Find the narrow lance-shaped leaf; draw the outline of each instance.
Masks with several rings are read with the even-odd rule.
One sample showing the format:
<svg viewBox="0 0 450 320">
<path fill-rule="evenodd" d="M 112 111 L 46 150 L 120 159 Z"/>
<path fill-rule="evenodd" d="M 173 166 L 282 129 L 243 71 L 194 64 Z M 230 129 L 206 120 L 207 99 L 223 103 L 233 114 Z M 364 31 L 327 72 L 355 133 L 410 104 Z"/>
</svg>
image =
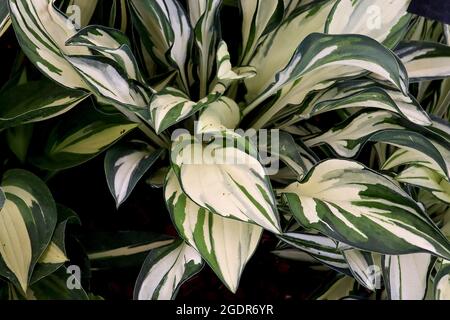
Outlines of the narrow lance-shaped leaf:
<svg viewBox="0 0 450 320">
<path fill-rule="evenodd" d="M 328 145 L 339 155 L 345 157 L 352 157 L 358 154 L 364 145 L 368 142 L 379 142 L 389 144 L 401 148 L 401 151 L 410 152 L 416 156 L 416 161 L 425 161 L 443 175 L 446 176 L 448 171 L 446 160 L 447 157 L 442 148 L 438 148 L 436 143 L 422 134 L 412 131 L 416 128 L 403 121 L 395 115 L 389 112 L 384 111 L 368 112 L 363 111 L 354 115 L 335 127 L 324 133 L 306 140 L 307 146 L 314 146 L 324 144 Z M 391 168 L 396 162 L 402 160 L 393 156 L 382 166 L 385 168 Z"/>
<path fill-rule="evenodd" d="M 179 81 L 187 91 L 189 87 L 189 81 L 187 75 L 186 65 L 188 61 L 189 51 L 191 47 L 192 30 L 187 17 L 179 1 L 171 0 L 130 0 L 130 6 L 134 23 L 147 50 L 155 61 L 169 68 L 175 68 L 179 73 Z"/>
<path fill-rule="evenodd" d="M 57 204 L 58 218 L 57 224 L 50 243 L 40 257 L 32 275 L 30 282 L 31 285 L 43 278 L 51 274 L 60 268 L 68 259 L 66 251 L 65 243 L 66 229 L 68 224 L 81 224 L 77 214 L 70 209 Z"/>
<path fill-rule="evenodd" d="M 305 142 L 309 147 L 325 144 L 329 145 L 339 156 L 351 157 L 355 156 L 370 136 L 379 131 L 390 129 L 396 129 L 401 130 L 405 128 L 398 123 L 398 117 L 389 112 L 383 111 L 376 111 L 374 112 L 364 112 L 356 114 L 343 122 L 333 127 L 328 131 L 318 136 L 306 140 Z"/>
<path fill-rule="evenodd" d="M 395 177 L 397 181 L 417 186 L 424 188 L 428 190 L 437 198 L 445 203 L 450 204 L 450 182 L 444 177 L 437 172 L 426 167 L 422 166 L 411 166 L 403 171 Z"/>
<path fill-rule="evenodd" d="M 187 1 L 189 9 L 191 24 L 194 28 L 194 38 L 199 58 L 198 61 L 198 75 L 200 83 L 200 97 L 205 97 L 208 91 L 208 86 L 212 73 L 214 61 L 215 61 L 216 49 L 220 31 L 219 25 L 219 10 L 222 0 L 189 0 Z"/>
<path fill-rule="evenodd" d="M 407 94 L 408 80 L 405 69 L 391 52 L 377 42 L 365 36 L 355 35 L 327 35 L 315 33 L 305 38 L 298 48 L 285 68 L 276 75 L 275 80 L 243 111 L 246 115 L 261 103 L 281 89 L 282 90 L 271 103 L 270 108 L 254 125 L 258 128 L 268 121 L 288 104 L 296 105 L 301 103 L 310 91 L 327 88 L 338 79 L 357 76 L 369 71 L 380 76 L 405 94 Z"/>
<path fill-rule="evenodd" d="M 420 300 L 424 299 L 427 290 L 428 282 L 428 277 L 431 267 L 431 265 L 434 260 L 430 254 L 424 253 L 414 253 L 416 254 L 411 254 L 396 256 L 383 256 L 383 276 L 388 295 L 391 300 Z"/>
<path fill-rule="evenodd" d="M 134 298 L 140 300 L 167 300 L 174 299 L 181 285 L 201 270 L 203 266 L 203 262 L 198 252 L 193 248 L 185 243 L 180 239 L 171 244 L 157 249 L 152 250 L 149 254 L 142 267 L 135 286 L 134 294 Z"/>
<path fill-rule="evenodd" d="M 418 82 L 426 80 L 442 79 L 443 78 L 450 77 L 450 47 L 439 43 L 427 42 L 411 41 L 401 43 L 396 49 L 395 51 L 404 64 L 411 82 Z"/>
<path fill-rule="evenodd" d="M 0 37 L 4 34 L 11 24 L 11 18 L 10 20 L 8 5 L 6 1 L 1 1 L 0 4 Z"/>
<path fill-rule="evenodd" d="M 67 45 L 76 46 L 84 46 L 92 50 L 96 53 L 111 59 L 121 66 L 128 78 L 145 83 L 144 79 L 140 73 L 137 62 L 131 50 L 131 44 L 125 34 L 116 30 L 100 26 L 90 26 L 80 30 L 80 31 L 66 42 Z"/>
<path fill-rule="evenodd" d="M 302 182 L 295 183 L 280 191 L 285 197 L 295 217 L 303 226 L 315 229 L 328 236 L 362 250 L 394 255 L 422 252 L 427 252 L 448 258 L 450 254 L 450 243 L 411 197 L 389 179 L 369 169 L 358 163 L 344 160 L 328 160 L 316 165 Z"/>
<path fill-rule="evenodd" d="M 381 288 L 381 280 L 382 276 L 381 271 L 381 255 L 374 253 L 362 251 L 355 249 L 349 249 L 342 252 L 343 255 L 348 264 L 350 270 L 354 277 L 361 285 L 370 290 L 374 291 Z"/>
<path fill-rule="evenodd" d="M 26 292 L 35 264 L 50 242 L 57 221 L 56 206 L 49 190 L 41 180 L 29 172 L 22 170 L 12 170 L 5 173 L 2 183 L 2 189 L 6 198 L 4 205 L 0 212 L 0 274 L 14 283 L 19 290 Z"/>
<path fill-rule="evenodd" d="M 246 99 L 249 102 L 254 100 L 259 95 L 275 80 L 275 75 L 282 70 L 287 65 L 301 42 L 310 34 L 316 32 L 323 32 L 326 20 L 336 1 L 317 1 L 296 10 L 285 19 L 280 26 L 264 39 L 256 53 L 248 64 L 255 67 L 259 71 L 255 78 L 244 81 L 248 91 Z"/>
<path fill-rule="evenodd" d="M 190 200 L 182 190 L 177 178 L 173 172 L 169 172 L 166 182 L 165 189 L 165 197 L 167 205 L 173 221 L 180 235 L 186 241 L 200 253 L 203 258 L 207 262 L 222 281 L 232 292 L 236 292 L 239 284 L 239 280 L 246 264 L 253 254 L 259 242 L 263 229 L 257 225 L 246 223 L 240 221 L 222 217 L 212 213 L 205 209 L 200 207 Z"/>
<path fill-rule="evenodd" d="M 440 174 L 441 176 L 449 178 L 450 166 L 450 149 L 449 136 L 443 131 L 436 130 L 433 125 L 425 129 L 420 127 L 416 127 L 415 130 L 421 132 L 421 135 L 426 137 L 426 139 L 418 139 L 413 143 L 409 142 L 405 139 L 402 139 L 402 131 L 388 139 L 394 141 L 399 140 L 393 143 L 400 148 L 394 152 L 385 162 L 382 167 L 382 169 L 387 170 L 403 165 L 410 165 L 423 166 L 432 170 Z M 387 140 L 386 136 L 390 133 L 388 132 L 375 134 L 376 136 L 381 135 L 383 139 Z M 415 134 L 410 132 L 409 135 Z"/>
<path fill-rule="evenodd" d="M 222 95 L 219 93 L 212 93 L 197 102 L 191 101 L 189 97 L 183 92 L 175 88 L 167 87 L 161 91 L 154 95 L 150 103 L 150 110 L 152 122 L 157 133 L 160 133 L 175 124 L 183 120 L 216 101 Z"/>
<path fill-rule="evenodd" d="M 84 110 L 70 118 L 64 119 L 58 123 L 48 136 L 43 152 L 35 155 L 33 161 L 37 166 L 48 169 L 53 170 L 69 168 L 85 162 L 93 158 L 110 146 L 116 142 L 122 137 L 137 126 L 135 123 L 131 123 L 119 116 L 107 116 L 100 114 L 94 110 Z M 82 106 L 86 108 L 92 107 L 89 105 Z"/>
<path fill-rule="evenodd" d="M 41 121 L 55 117 L 68 111 L 77 105 L 89 96 L 85 92 L 72 90 L 67 89 L 47 80 L 41 80 L 34 82 L 30 82 L 8 89 L 0 94 L 0 129 L 12 127 L 26 123 Z M 41 94 L 45 91 L 45 95 Z"/>
<path fill-rule="evenodd" d="M 174 169 L 186 194 L 199 206 L 224 217 L 234 218 L 246 222 L 253 222 L 272 232 L 279 233 L 280 227 L 276 203 L 269 180 L 263 167 L 258 160 L 257 150 L 247 138 L 230 132 L 225 132 L 211 136 L 212 140 L 205 144 L 188 134 L 178 136 L 172 147 L 171 161 Z"/>
<path fill-rule="evenodd" d="M 130 231 L 122 231 L 118 232 L 97 232 L 80 235 L 80 241 L 85 249 L 91 266 L 92 270 L 99 270 L 132 267 L 141 266 L 147 256 L 149 251 L 158 248 L 174 243 L 174 239 L 168 236 L 150 232 Z"/>
<path fill-rule="evenodd" d="M 341 251 L 341 250 L 347 247 L 329 238 L 319 234 L 312 234 L 295 232 L 289 232 L 278 237 L 283 241 L 311 255 L 315 259 L 323 263 L 333 269 L 345 274 L 350 275 L 349 267 Z"/>
<path fill-rule="evenodd" d="M 145 142 L 137 140 L 132 140 L 132 141 L 115 146 L 106 153 L 104 166 L 109 189 L 116 201 L 117 206 L 119 206 L 126 200 L 133 190 L 136 185 L 143 176 L 162 154 L 164 150 L 156 150 Z"/>
<path fill-rule="evenodd" d="M 294 116 L 299 120 L 306 119 L 316 115 L 331 111 L 347 108 L 373 108 L 387 110 L 401 115 L 415 124 L 428 126 L 432 123 L 428 115 L 412 95 L 405 95 L 398 91 L 394 91 L 380 86 L 371 82 L 363 81 L 349 81 L 333 86 L 326 90 L 319 92 L 312 100 L 299 110 L 298 114 Z"/>
</svg>

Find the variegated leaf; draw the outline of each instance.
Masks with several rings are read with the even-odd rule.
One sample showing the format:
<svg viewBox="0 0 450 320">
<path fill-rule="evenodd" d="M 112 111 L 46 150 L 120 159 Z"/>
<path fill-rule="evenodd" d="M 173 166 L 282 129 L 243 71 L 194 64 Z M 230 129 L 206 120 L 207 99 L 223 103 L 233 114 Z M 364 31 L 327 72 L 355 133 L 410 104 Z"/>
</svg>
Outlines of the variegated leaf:
<svg viewBox="0 0 450 320">
<path fill-rule="evenodd" d="M 150 232 L 126 231 L 118 232 L 97 232 L 81 235 L 80 240 L 83 246 L 86 250 L 87 255 L 93 271 L 117 268 L 123 268 L 141 266 L 150 250 L 156 249 L 173 243 L 174 239 L 170 237 Z"/>
<path fill-rule="evenodd" d="M 358 163 L 344 160 L 329 160 L 318 164 L 313 168 L 302 182 L 294 183 L 280 191 L 285 197 L 295 217 L 303 226 L 315 229 L 328 236 L 362 250 L 394 255 L 422 252 L 428 252 L 444 257 L 450 257 L 450 243 L 411 197 L 389 179 L 369 169 Z"/>
<path fill-rule="evenodd" d="M 121 66 L 112 59 L 100 56 L 92 56 L 90 49 L 84 46 L 66 45 L 67 41 L 76 35 L 76 30 L 71 20 L 67 18 L 53 6 L 54 0 L 8 0 L 10 7 L 14 28 L 21 47 L 30 59 L 42 73 L 64 86 L 75 89 L 83 89 L 93 92 L 101 102 L 106 102 L 115 106 L 131 120 L 135 122 L 141 122 L 140 117 L 134 114 L 134 107 L 145 113 L 145 108 L 148 104 L 149 94 L 143 87 L 131 81 L 125 74 Z"/>
<path fill-rule="evenodd" d="M 415 156 L 417 163 L 426 162 L 444 176 L 446 176 L 448 171 L 447 158 L 447 151 L 432 140 L 421 134 L 413 131 L 417 128 L 403 121 L 397 116 L 387 111 L 363 112 L 354 115 L 328 131 L 318 136 L 306 139 L 307 146 L 313 146 L 323 144 L 329 145 L 338 155 L 346 157 L 352 157 L 358 154 L 366 142 L 379 142 L 389 144 L 400 148 L 398 152 L 402 152 L 409 153 Z M 400 156 L 396 152 L 382 166 L 386 169 L 391 168 L 401 163 L 406 163 L 407 159 Z"/>
<path fill-rule="evenodd" d="M 5 173 L 1 184 L 6 200 L 0 212 L 0 274 L 11 281 L 19 289 L 26 293 L 33 270 L 38 260 L 49 244 L 57 221 L 56 206 L 50 192 L 44 183 L 39 178 L 24 170 L 12 170 Z"/>
<path fill-rule="evenodd" d="M 6 1 L 1 1 L 0 4 L 0 37 L 4 34 L 11 24 L 11 18 L 10 20 L 8 5 Z"/>
<path fill-rule="evenodd" d="M 30 284 L 32 285 L 41 279 L 51 274 L 60 268 L 68 260 L 65 245 L 66 228 L 68 224 L 80 224 L 80 221 L 77 215 L 72 210 L 57 204 L 58 218 L 57 224 L 50 243 L 40 257 L 31 277 Z"/>
<path fill-rule="evenodd" d="M 162 154 L 164 150 L 156 150 L 151 146 L 145 142 L 137 140 L 134 140 L 117 145 L 112 148 L 106 153 L 104 165 L 108 186 L 116 202 L 117 206 L 119 206 L 126 200 L 133 190 L 136 185 L 142 177 L 157 160 Z"/>
<path fill-rule="evenodd" d="M 363 286 L 369 290 L 374 291 L 381 288 L 381 280 L 382 276 L 381 271 L 381 255 L 374 253 L 362 251 L 355 249 L 350 249 L 348 250 L 344 250 L 342 253 L 345 259 L 348 264 L 348 267 L 351 272 L 356 280 Z"/>
<path fill-rule="evenodd" d="M 333 283 L 332 281 L 331 285 L 326 289 L 326 291 L 319 295 L 316 300 L 340 300 L 349 297 L 356 288 L 358 284 L 354 278 L 347 276 L 337 278 Z"/>
<path fill-rule="evenodd" d="M 82 287 L 80 281 L 77 277 L 73 277 L 69 278 L 71 274 L 70 270 L 62 267 L 54 273 L 42 279 L 34 284 L 26 291 L 26 300 L 89 300 L 89 296 Z M 68 283 L 74 286 L 72 289 L 69 288 Z"/>
<path fill-rule="evenodd" d="M 137 62 L 131 51 L 131 45 L 126 35 L 114 29 L 98 26 L 90 26 L 85 28 L 84 28 L 66 42 L 68 45 L 77 46 L 84 46 L 90 49 L 95 53 L 111 59 L 119 65 L 126 74 L 128 78 L 144 83 L 145 81 L 140 73 Z"/>
<path fill-rule="evenodd" d="M 434 284 L 433 288 L 434 294 L 434 298 L 437 300 L 450 300 L 450 260 L 442 260 L 439 264 L 437 273 L 433 280 Z"/>
<path fill-rule="evenodd" d="M 71 56 L 66 58 L 81 76 L 85 82 L 90 86 L 90 90 L 94 92 L 100 102 L 106 102 L 114 105 L 118 105 L 119 110 L 124 110 L 119 107 L 124 106 L 132 110 L 145 113 L 150 99 L 150 92 L 144 87 L 128 78 L 121 66 L 113 60 L 109 58 L 97 56 Z"/>
<path fill-rule="evenodd" d="M 428 277 L 433 260 L 431 255 L 426 253 L 414 253 L 416 254 L 411 254 L 396 256 L 383 256 L 383 270 L 384 280 L 389 299 L 394 300 L 420 300 L 424 299 L 427 290 L 428 282 Z"/>
<path fill-rule="evenodd" d="M 106 116 L 92 110 L 84 110 L 70 118 L 64 119 L 58 123 L 49 135 L 43 153 L 37 154 L 33 160 L 37 166 L 51 170 L 55 170 L 73 167 L 89 160 L 93 158 L 119 140 L 126 134 L 137 126 L 137 124 L 129 122 L 118 116 Z M 85 105 L 86 109 L 91 105 Z"/>
<path fill-rule="evenodd" d="M 196 205 L 193 201 L 189 199 L 183 191 L 176 176 L 173 171 L 168 174 L 165 187 L 165 195 L 166 203 L 174 223 L 180 235 L 188 243 L 197 250 L 222 281 L 232 292 L 236 292 L 239 285 L 239 280 L 246 264 L 253 254 L 259 242 L 263 229 L 259 226 L 227 218 L 224 218 Z"/>
<path fill-rule="evenodd" d="M 296 232 L 291 232 L 278 236 L 282 241 L 290 245 L 307 253 L 317 260 L 337 271 L 345 274 L 350 275 L 349 267 L 344 256 L 341 252 L 341 249 L 345 249 L 347 246 L 322 235 L 318 234 L 312 234 Z"/>
<path fill-rule="evenodd" d="M 387 110 L 401 115 L 410 121 L 419 125 L 430 125 L 431 121 L 428 115 L 412 95 L 405 95 L 398 91 L 394 91 L 366 81 L 349 81 L 332 87 L 327 90 L 319 92 L 306 106 L 302 108 L 296 116 L 299 120 L 307 118 L 327 112 L 347 108 L 373 108 Z"/>
<path fill-rule="evenodd" d="M 405 128 L 399 124 L 398 117 L 390 112 L 380 111 L 371 112 L 370 111 L 356 114 L 337 125 L 333 127 L 328 131 L 318 136 L 307 139 L 305 142 L 309 147 L 325 144 L 333 148 L 333 149 L 338 155 L 350 158 L 355 156 L 360 150 L 369 137 L 375 133 L 385 130 L 392 129 L 401 130 Z"/>
<path fill-rule="evenodd" d="M 244 79 L 254 77 L 256 74 L 256 68 L 249 66 L 245 67 L 233 68 L 230 61 L 230 56 L 227 45 L 224 41 L 219 41 L 218 48 L 216 56 L 217 64 L 217 77 L 219 81 L 236 80 Z"/>
<path fill-rule="evenodd" d="M 418 139 L 415 143 L 411 143 L 405 140 L 404 143 L 399 143 L 395 144 L 400 148 L 394 152 L 385 162 L 382 167 L 382 169 L 387 170 L 403 165 L 414 165 L 426 167 L 440 174 L 441 176 L 449 178 L 450 168 L 450 136 L 446 132 L 446 125 L 440 124 L 433 119 L 433 124 L 425 130 L 419 127 L 414 130 L 421 131 L 428 141 L 424 140 L 421 143 Z M 424 149 L 421 145 L 429 144 L 429 143 L 433 144 Z"/>
<path fill-rule="evenodd" d="M 238 125 L 241 119 L 241 114 L 240 109 L 236 102 L 228 97 L 223 96 L 216 101 L 208 105 L 200 115 L 198 119 L 197 126 L 197 133 L 201 134 L 202 133 L 206 134 L 210 132 L 218 132 L 229 129 L 235 129 Z"/>
<path fill-rule="evenodd" d="M 53 5 L 54 0 L 8 0 L 10 9 L 13 26 L 20 44 L 22 48 L 28 57 L 38 68 L 43 73 L 60 84 L 69 88 L 78 89 L 87 89 L 88 87 L 78 73 L 66 59 L 63 55 L 90 55 L 90 51 L 86 47 L 66 46 L 65 42 L 74 35 L 76 31 L 72 23 L 60 12 Z"/>
<path fill-rule="evenodd" d="M 336 2 L 335 6 L 331 12 L 325 28 L 325 33 L 336 34 L 357 34 L 366 35 L 391 48 L 393 48 L 402 38 L 406 32 L 410 19 L 410 15 L 407 11 L 411 0 L 394 0 L 389 1 L 383 0 L 373 0 L 369 1 L 363 0 L 341 0 Z"/>
<path fill-rule="evenodd" d="M 153 124 L 155 129 L 158 134 L 175 124 L 185 119 L 214 102 L 218 100 L 221 94 L 217 93 L 212 93 L 197 102 L 193 102 L 185 93 L 175 88 L 167 87 L 161 91 L 154 95 L 150 103 L 150 111 Z"/>
<path fill-rule="evenodd" d="M 222 0 L 187 0 L 191 24 L 194 28 L 194 41 L 197 49 L 198 59 L 198 74 L 200 90 L 199 96 L 202 98 L 206 96 L 209 90 L 208 87 L 211 77 L 216 54 L 216 48 L 218 43 L 219 29 L 218 24 L 220 23 L 219 18 L 219 11 Z"/>
<path fill-rule="evenodd" d="M 80 17 L 80 27 L 84 27 L 88 25 L 93 15 L 98 4 L 98 0 L 70 0 L 69 5 L 66 12 L 68 15 L 73 14 L 76 9 L 74 8 L 79 8 L 80 12 L 82 13 Z"/>
<path fill-rule="evenodd" d="M 259 95 L 272 83 L 275 81 L 275 75 L 285 68 L 293 56 L 300 43 L 310 34 L 316 32 L 323 32 L 325 23 L 336 1 L 316 1 L 295 11 L 286 18 L 279 27 L 264 39 L 256 53 L 248 64 L 255 67 L 259 73 L 253 78 L 245 81 L 246 87 L 248 91 L 247 96 L 247 102 L 252 101 Z"/>
<path fill-rule="evenodd" d="M 221 216 L 233 218 L 246 222 L 253 222 L 268 230 L 277 233 L 281 232 L 276 204 L 269 180 L 263 167 L 258 160 L 257 150 L 248 139 L 230 132 L 224 132 L 213 135 L 208 143 L 203 143 L 195 138 L 188 134 L 183 134 L 177 137 L 173 144 L 171 157 L 172 165 L 185 192 L 197 205 Z"/>
<path fill-rule="evenodd" d="M 400 182 L 409 184 L 424 188 L 430 191 L 435 197 L 444 202 L 450 205 L 450 182 L 445 178 L 437 172 L 426 167 L 420 166 L 411 166 L 403 171 L 394 178 Z"/>
<path fill-rule="evenodd" d="M 440 79 L 450 77 L 450 47 L 442 44 L 430 42 L 425 42 L 412 41 L 401 43 L 396 49 L 396 53 L 404 64 L 411 82 L 417 82 L 425 80 L 429 80 Z"/>
<path fill-rule="evenodd" d="M 388 50 L 377 42 L 367 37 L 358 35 L 327 35 L 315 33 L 310 35 L 301 43 L 289 62 L 283 70 L 276 74 L 275 81 L 266 87 L 244 110 L 245 115 L 254 109 L 264 101 L 282 89 L 271 103 L 269 109 L 253 124 L 258 129 L 288 105 L 299 105 L 310 91 L 327 88 L 338 79 L 360 75 L 366 72 L 372 72 L 383 78 L 403 93 L 407 95 L 408 80 L 406 71 L 391 51 Z"/>
<path fill-rule="evenodd" d="M 190 278 L 200 271 L 203 266 L 203 262 L 201 257 L 195 249 L 185 243 L 181 240 L 177 240 L 171 244 L 157 249 L 153 249 L 149 254 L 142 267 L 136 283 L 134 294 L 134 298 L 140 300 L 167 300 L 174 299 L 181 285 Z"/>
<path fill-rule="evenodd" d="M 239 2 L 243 19 L 242 27 L 243 43 L 242 45 L 243 51 L 241 55 L 241 61 L 243 64 L 247 64 L 253 56 L 258 46 L 267 34 L 276 28 L 283 16 L 284 4 L 282 0 L 251 0 L 253 1 L 240 0 Z"/>
<path fill-rule="evenodd" d="M 27 123 L 41 121 L 55 117 L 68 111 L 84 100 L 89 95 L 84 92 L 67 89 L 58 85 L 53 82 L 45 80 L 26 83 L 2 92 L 0 95 L 0 129 L 12 127 Z M 45 95 L 41 94 L 45 91 Z"/>
<path fill-rule="evenodd" d="M 175 68 L 179 73 L 179 84 L 187 91 L 189 87 L 189 81 L 187 75 L 186 65 L 188 61 L 189 51 L 191 46 L 192 30 L 185 12 L 179 1 L 173 0 L 130 0 L 130 6 L 133 17 L 133 21 L 147 50 L 155 61 L 169 68 Z"/>
</svg>

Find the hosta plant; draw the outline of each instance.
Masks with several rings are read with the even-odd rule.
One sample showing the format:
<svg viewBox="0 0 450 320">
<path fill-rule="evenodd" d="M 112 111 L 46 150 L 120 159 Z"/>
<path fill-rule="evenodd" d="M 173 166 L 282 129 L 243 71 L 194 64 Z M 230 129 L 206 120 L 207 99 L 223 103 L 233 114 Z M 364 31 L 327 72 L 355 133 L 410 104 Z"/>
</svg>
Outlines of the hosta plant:
<svg viewBox="0 0 450 320">
<path fill-rule="evenodd" d="M 0 197 L 0 294 L 7 299 L 95 299 L 72 277 L 72 291 L 67 278 L 73 265 L 65 249 L 66 225 L 81 223 L 76 214 L 62 204 L 56 204 L 44 181 L 49 181 L 66 169 L 81 166 L 95 157 L 104 157 L 105 185 L 110 190 L 117 207 L 127 201 L 137 185 L 146 183 L 158 188 L 177 235 L 129 232 L 80 237 L 94 273 L 114 263 L 143 263 L 133 291 L 136 299 L 174 299 L 181 285 L 204 268 L 210 268 L 230 291 L 236 292 L 243 271 L 264 235 L 279 242 L 271 250 L 281 259 L 302 261 L 320 270 L 334 270 L 336 278 L 311 297 L 321 299 L 450 299 L 450 82 L 449 26 L 406 13 L 411 1 L 361 0 L 132 0 L 98 1 L 6 0 L 1 2 L 0 33 L 11 24 L 21 51 L 0 93 L 0 127 L 2 138 L 2 177 Z"/>
</svg>

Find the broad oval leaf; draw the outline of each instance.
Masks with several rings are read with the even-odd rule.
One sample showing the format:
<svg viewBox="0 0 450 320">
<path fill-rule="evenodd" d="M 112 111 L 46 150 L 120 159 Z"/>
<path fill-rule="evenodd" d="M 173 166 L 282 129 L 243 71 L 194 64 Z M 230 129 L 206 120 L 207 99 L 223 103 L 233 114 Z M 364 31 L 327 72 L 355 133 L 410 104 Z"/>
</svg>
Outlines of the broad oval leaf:
<svg viewBox="0 0 450 320">
<path fill-rule="evenodd" d="M 24 170 L 11 170 L 5 173 L 1 184 L 6 200 L 4 205 L 0 212 L 0 274 L 14 283 L 18 289 L 26 293 L 34 266 L 49 244 L 54 231 L 57 219 L 56 206 L 50 192 L 45 184 L 39 178 Z"/>
<path fill-rule="evenodd" d="M 229 129 L 235 129 L 238 125 L 241 119 L 241 115 L 239 107 L 235 101 L 227 97 L 223 96 L 216 101 L 211 103 L 200 115 L 198 119 L 196 133 L 202 133 L 206 134 L 210 132 L 214 132 L 221 131 Z"/>
<path fill-rule="evenodd" d="M 218 276 L 223 282 L 232 292 L 236 292 L 239 284 L 239 280 L 246 264 L 253 254 L 259 242 L 263 229 L 259 226 L 232 219 L 222 217 L 196 205 L 192 200 L 190 200 L 182 190 L 177 178 L 175 174 L 171 170 L 167 177 L 165 188 L 165 195 L 166 203 L 174 223 L 181 237 L 199 252 L 203 258 L 211 267 Z"/>
<path fill-rule="evenodd" d="M 389 179 L 369 169 L 358 163 L 344 160 L 329 160 L 320 163 L 313 168 L 302 182 L 294 183 L 280 191 L 285 197 L 295 217 L 303 226 L 315 229 L 328 236 L 362 250 L 394 255 L 422 252 L 427 252 L 444 257 L 450 257 L 450 243 L 429 218 L 425 214 L 417 203 L 406 193 Z"/>
<path fill-rule="evenodd" d="M 184 191 L 197 205 L 221 216 L 233 218 L 246 222 L 253 222 L 272 232 L 279 233 L 280 227 L 276 203 L 269 180 L 263 167 L 258 160 L 257 151 L 249 140 L 241 136 L 227 132 L 220 134 L 215 134 L 212 141 L 205 144 L 188 134 L 181 134 L 173 144 L 171 157 L 172 165 L 179 179 Z"/>
</svg>

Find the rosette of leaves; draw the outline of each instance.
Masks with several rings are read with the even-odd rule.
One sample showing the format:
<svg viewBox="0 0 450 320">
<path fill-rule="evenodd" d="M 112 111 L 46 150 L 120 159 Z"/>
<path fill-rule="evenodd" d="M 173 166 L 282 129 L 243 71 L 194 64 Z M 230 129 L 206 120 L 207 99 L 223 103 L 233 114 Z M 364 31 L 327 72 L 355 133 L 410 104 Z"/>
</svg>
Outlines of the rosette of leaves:
<svg viewBox="0 0 450 320">
<path fill-rule="evenodd" d="M 150 250 L 137 280 L 134 295 L 136 299 L 174 299 L 180 286 L 207 264 L 233 293 L 238 289 L 241 273 L 257 248 L 263 231 L 280 240 L 273 252 L 281 257 L 320 263 L 336 271 L 339 276 L 317 297 L 324 299 L 400 299 L 449 298 L 449 290 L 450 144 L 449 103 L 450 51 L 447 26 L 408 14 L 409 0 L 333 0 L 313 1 L 291 0 L 130 0 L 117 2 L 107 22 L 92 25 L 86 17 L 78 27 L 63 12 L 66 5 L 48 0 L 7 0 L 11 22 L 21 48 L 32 64 L 50 80 L 28 81 L 25 73 L 0 93 L 0 128 L 8 132 L 13 145 L 24 136 L 15 132 L 37 121 L 47 121 L 69 111 L 51 130 L 44 145 L 36 149 L 31 161 L 36 167 L 52 172 L 77 166 L 105 152 L 106 181 L 118 207 L 125 201 L 141 178 L 151 173 L 159 180 L 170 217 L 178 234 L 177 240 L 157 237 L 134 250 L 130 245 L 90 254 L 91 261 Z M 6 173 L 2 218 L 11 217 L 0 231 L 0 240 L 8 245 L 1 252 L 1 275 L 18 290 L 27 291 L 35 265 L 49 241 L 54 225 L 54 208 L 41 205 L 40 194 L 33 194 L 33 183 L 20 183 L 21 172 Z M 271 129 L 279 135 L 278 144 L 259 144 L 245 132 Z M 222 19 L 224 6 L 240 15 L 241 33 L 227 37 L 226 27 L 237 19 Z M 265 152 L 280 163 L 278 173 L 269 173 L 260 153 Z M 27 240 L 16 251 L 4 238 L 9 232 Z M 27 213 L 45 218 L 38 225 L 28 226 Z M 92 14 L 92 3 L 73 1 Z M 11 256 L 11 252 L 22 253 L 22 257 Z M 14 153 L 21 155 L 26 146 Z"/>
</svg>

